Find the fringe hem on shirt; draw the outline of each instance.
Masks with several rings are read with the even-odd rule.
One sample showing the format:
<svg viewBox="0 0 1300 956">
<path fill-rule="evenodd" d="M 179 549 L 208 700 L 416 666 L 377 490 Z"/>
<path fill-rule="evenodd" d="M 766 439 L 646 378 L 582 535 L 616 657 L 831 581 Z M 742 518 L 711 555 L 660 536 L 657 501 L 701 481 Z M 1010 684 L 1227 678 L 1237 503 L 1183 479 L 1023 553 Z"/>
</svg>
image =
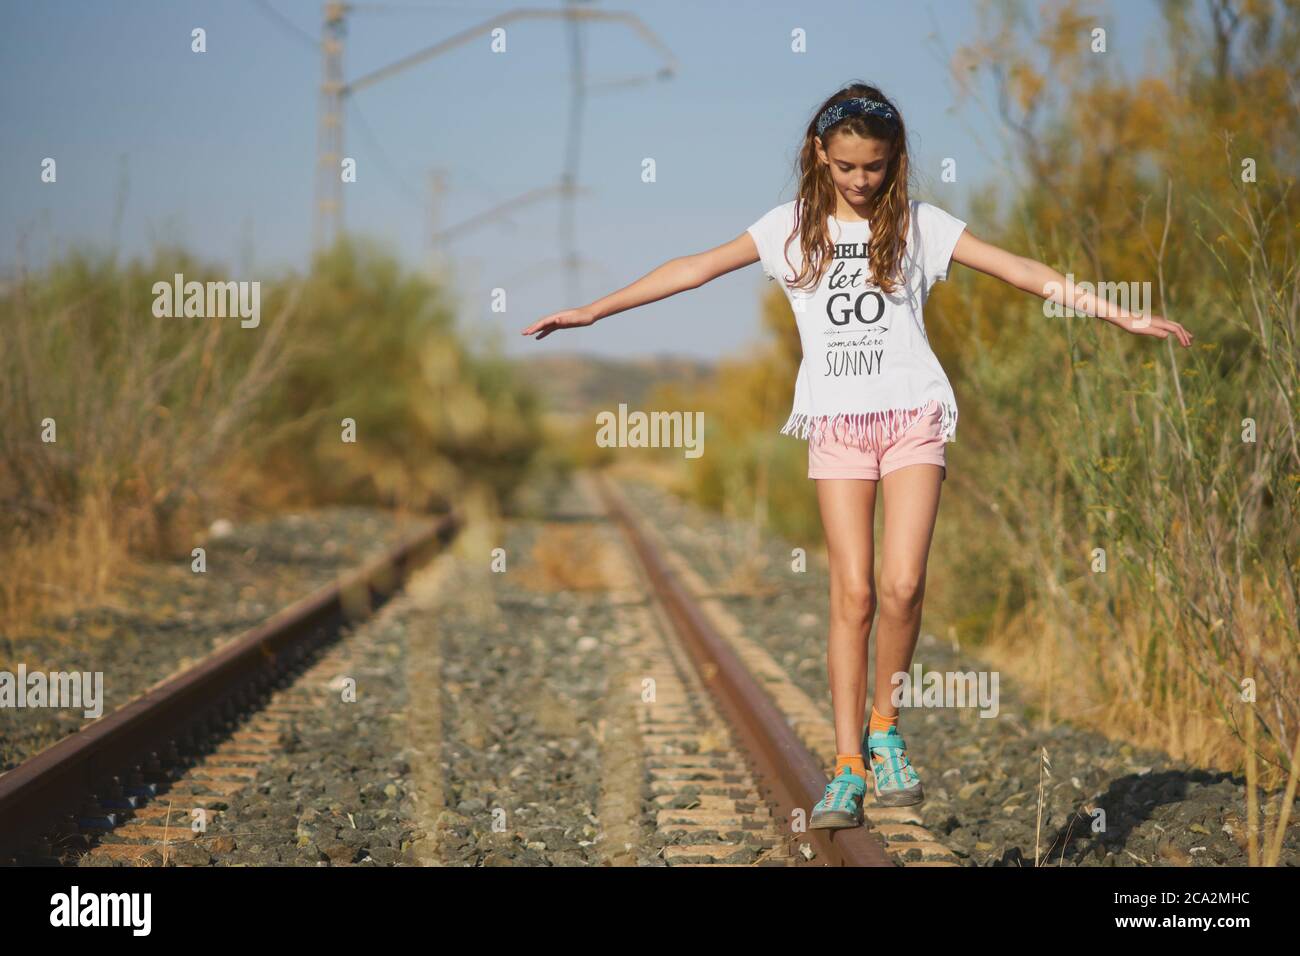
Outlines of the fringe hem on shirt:
<svg viewBox="0 0 1300 956">
<path fill-rule="evenodd" d="M 844 444 L 856 444 L 861 451 L 871 447 L 880 448 L 895 441 L 923 416 L 930 403 L 911 409 L 895 409 L 866 413 L 842 413 L 831 416 L 792 412 L 780 433 L 806 439 L 815 444 L 822 444 L 829 438 Z M 946 402 L 939 402 L 941 413 L 941 433 L 946 441 L 955 441 L 957 407 Z"/>
</svg>

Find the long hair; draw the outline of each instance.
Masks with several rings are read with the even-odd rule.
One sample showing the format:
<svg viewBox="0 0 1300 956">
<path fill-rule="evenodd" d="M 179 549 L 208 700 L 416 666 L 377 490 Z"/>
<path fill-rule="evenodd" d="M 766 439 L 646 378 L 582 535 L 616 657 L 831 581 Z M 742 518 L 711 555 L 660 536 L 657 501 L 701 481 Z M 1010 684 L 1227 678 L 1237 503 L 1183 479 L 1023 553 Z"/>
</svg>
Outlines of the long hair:
<svg viewBox="0 0 1300 956">
<path fill-rule="evenodd" d="M 909 223 L 908 183 L 910 176 L 906 131 L 900 110 L 876 87 L 862 83 L 852 83 L 830 96 L 811 114 L 798 160 L 799 183 L 794 231 L 786 242 L 786 263 L 794 269 L 789 260 L 789 245 L 797 236 L 805 255 L 802 270 L 790 281 L 793 287 L 814 289 L 833 259 L 833 248 L 827 220 L 835 212 L 837 191 L 828 170 L 818 162 L 816 143 L 816 120 L 827 107 L 841 100 L 863 97 L 887 104 L 894 113 L 896 123 L 874 115 L 850 115 L 827 131 L 827 140 L 848 133 L 862 137 L 883 140 L 889 144 L 890 156 L 883 181 L 869 201 L 870 238 L 868 248 L 868 260 L 872 280 L 886 295 L 893 292 L 901 280 L 901 269 Z"/>
</svg>

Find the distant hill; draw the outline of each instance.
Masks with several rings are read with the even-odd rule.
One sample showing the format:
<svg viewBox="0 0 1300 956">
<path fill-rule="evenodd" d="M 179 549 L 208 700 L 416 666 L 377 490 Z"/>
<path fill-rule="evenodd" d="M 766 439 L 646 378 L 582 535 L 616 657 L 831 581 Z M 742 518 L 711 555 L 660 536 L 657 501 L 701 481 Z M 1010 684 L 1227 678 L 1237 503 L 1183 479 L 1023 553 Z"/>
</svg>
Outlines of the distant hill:
<svg viewBox="0 0 1300 956">
<path fill-rule="evenodd" d="M 630 409 L 644 408 L 643 402 L 653 386 L 667 381 L 686 385 L 699 383 L 713 377 L 714 363 L 681 357 L 665 355 L 634 359 L 612 359 L 601 356 L 569 353 L 513 361 L 521 379 L 533 385 L 542 396 L 549 410 L 563 414 L 584 413 L 593 409 L 616 409 L 620 402 L 626 402 Z"/>
</svg>

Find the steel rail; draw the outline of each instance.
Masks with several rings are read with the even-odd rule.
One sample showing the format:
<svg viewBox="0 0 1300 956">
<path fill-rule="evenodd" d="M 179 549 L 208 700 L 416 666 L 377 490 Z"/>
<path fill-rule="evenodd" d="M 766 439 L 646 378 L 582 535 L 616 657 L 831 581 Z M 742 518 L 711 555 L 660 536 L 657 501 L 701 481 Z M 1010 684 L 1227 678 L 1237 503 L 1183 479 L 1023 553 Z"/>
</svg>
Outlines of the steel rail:
<svg viewBox="0 0 1300 956">
<path fill-rule="evenodd" d="M 732 728 L 754 771 L 756 787 L 773 806 L 776 819 L 783 819 L 789 833 L 796 808 L 803 808 L 805 825 L 814 803 L 821 799 L 828 780 L 817 759 L 808 751 L 774 701 L 753 677 L 727 641 L 719 634 L 695 599 L 642 529 L 631 508 L 603 474 L 596 472 L 597 489 L 613 517 L 620 523 L 688 651 L 704 685 L 709 689 Z M 816 849 L 811 865 L 896 866 L 879 835 L 864 826 L 833 830 L 807 829 L 807 838 Z M 805 862 L 800 853 L 794 853 L 796 864 Z"/>
<path fill-rule="evenodd" d="M 159 758 L 230 720 L 259 697 L 286 670 L 336 633 L 337 627 L 383 603 L 415 569 L 455 535 L 462 523 L 460 515 L 449 513 L 356 570 L 286 608 L 185 671 L 155 685 L 140 696 L 36 754 L 0 777 L 0 866 L 14 861 L 27 845 L 64 822 L 75 830 L 75 814 L 94 796 L 117 796 L 122 779 L 158 764 Z"/>
</svg>

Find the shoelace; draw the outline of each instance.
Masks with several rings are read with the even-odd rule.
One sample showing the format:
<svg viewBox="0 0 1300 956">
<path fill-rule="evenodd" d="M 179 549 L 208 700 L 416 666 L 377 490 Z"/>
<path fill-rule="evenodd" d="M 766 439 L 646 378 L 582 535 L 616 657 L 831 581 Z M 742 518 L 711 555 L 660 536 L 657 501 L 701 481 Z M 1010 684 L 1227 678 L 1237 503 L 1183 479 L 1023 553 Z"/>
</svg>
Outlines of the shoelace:
<svg viewBox="0 0 1300 956">
<path fill-rule="evenodd" d="M 910 782 L 919 778 L 911 765 L 906 750 L 902 748 L 878 746 L 870 749 L 873 756 L 872 768 L 874 773 L 877 763 L 883 764 L 884 786 L 888 788 L 891 777 L 897 777 L 897 787 L 904 790 Z M 897 770 L 888 765 L 892 758 L 898 765 Z M 873 757 L 879 752 L 882 759 L 878 762 Z"/>
<path fill-rule="evenodd" d="M 850 796 L 856 794 L 858 788 L 850 780 L 844 780 L 841 784 L 839 774 L 826 786 L 822 802 L 829 809 L 836 809 L 842 806 L 851 805 Z"/>
</svg>

